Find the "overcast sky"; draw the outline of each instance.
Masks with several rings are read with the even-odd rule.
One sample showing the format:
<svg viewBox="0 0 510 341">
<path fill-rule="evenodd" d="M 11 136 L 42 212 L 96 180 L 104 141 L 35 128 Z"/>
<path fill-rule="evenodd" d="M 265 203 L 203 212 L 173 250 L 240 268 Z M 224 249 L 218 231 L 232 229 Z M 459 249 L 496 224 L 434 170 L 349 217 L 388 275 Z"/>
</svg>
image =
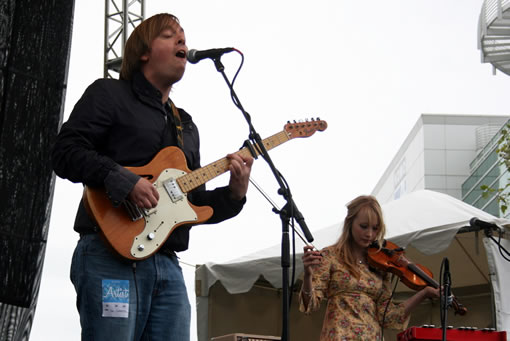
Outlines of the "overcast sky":
<svg viewBox="0 0 510 341">
<path fill-rule="evenodd" d="M 320 117 L 328 123 L 328 129 L 308 138 L 291 140 L 270 152 L 273 162 L 289 183 L 295 201 L 312 231 L 341 221 L 345 214 L 345 204 L 357 195 L 370 193 L 404 140 L 422 113 L 508 115 L 509 76 L 499 73 L 492 75 L 492 65 L 482 63 L 477 45 L 478 19 L 483 0 L 347 1 L 342 0 L 218 1 L 165 1 L 148 0 L 146 6 L 146 17 L 162 12 L 169 12 L 179 17 L 186 34 L 188 48 L 200 49 L 234 47 L 243 52 L 246 60 L 234 87 L 244 107 L 250 114 L 255 128 L 263 138 L 281 131 L 286 121 Z M 75 291 L 69 279 L 70 262 L 78 236 L 71 227 L 83 187 L 58 178 L 56 186 L 43 274 L 31 340 L 78 340 L 80 335 L 79 317 L 75 307 Z M 183 80 L 174 87 L 171 97 L 177 105 L 184 108 L 192 115 L 200 130 L 202 147 L 202 164 L 206 165 L 238 149 L 249 136 L 246 121 L 232 102 L 225 82 L 209 59 L 188 66 Z M 189 250 L 180 254 L 193 308 L 194 264 L 226 261 L 281 242 L 281 222 L 270 205 L 254 188 L 250 186 L 247 205 L 238 217 L 219 225 L 193 227 Z M 73 36 L 64 121 L 87 86 L 103 74 L 104 0 L 76 0 Z M 280 207 L 285 203 L 277 193 L 278 186 L 264 160 L 259 159 L 254 164 L 252 176 Z M 240 55 L 232 53 L 222 57 L 227 75 L 231 78 L 239 66 Z M 209 188 L 227 184 L 228 174 L 208 183 Z"/>
</svg>

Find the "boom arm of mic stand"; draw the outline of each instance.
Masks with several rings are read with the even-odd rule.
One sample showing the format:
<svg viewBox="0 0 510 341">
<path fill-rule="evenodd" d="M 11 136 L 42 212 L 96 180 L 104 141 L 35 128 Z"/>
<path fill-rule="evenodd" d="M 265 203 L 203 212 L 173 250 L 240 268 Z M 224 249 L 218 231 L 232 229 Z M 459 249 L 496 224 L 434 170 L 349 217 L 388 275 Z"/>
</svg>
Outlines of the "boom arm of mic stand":
<svg viewBox="0 0 510 341">
<path fill-rule="evenodd" d="M 303 233 L 306 239 L 309 243 L 313 242 L 314 239 L 310 232 L 306 223 L 300 211 L 299 211 L 292 198 L 289 199 L 293 206 L 292 211 L 293 209 L 293 215 L 296 220 L 300 226 Z"/>
<path fill-rule="evenodd" d="M 259 135 L 255 130 L 251 122 L 251 117 L 243 108 L 233 88 L 224 71 L 224 67 L 220 60 L 221 56 L 213 59 L 217 71 L 221 73 L 229 88 L 232 96 L 235 100 L 236 104 L 243 114 L 249 126 L 250 134 L 249 138 L 254 141 L 262 156 L 266 160 L 280 187 L 278 193 L 282 195 L 289 203 L 292 218 L 293 216 L 299 224 L 305 237 L 310 244 L 314 239 L 310 232 L 302 215 L 292 198 L 289 191 L 284 184 L 279 173 L 273 163 Z"/>
</svg>

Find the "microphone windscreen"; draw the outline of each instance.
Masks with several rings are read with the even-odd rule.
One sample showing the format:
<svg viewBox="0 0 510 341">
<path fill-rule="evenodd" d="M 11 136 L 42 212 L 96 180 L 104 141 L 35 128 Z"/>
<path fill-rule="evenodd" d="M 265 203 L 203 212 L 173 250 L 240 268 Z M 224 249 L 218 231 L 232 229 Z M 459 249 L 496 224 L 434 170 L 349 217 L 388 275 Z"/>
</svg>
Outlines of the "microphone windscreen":
<svg viewBox="0 0 510 341">
<path fill-rule="evenodd" d="M 192 49 L 187 51 L 186 57 L 188 61 L 189 62 L 194 64 L 198 62 L 199 61 L 196 57 L 196 53 L 197 51 L 196 49 Z"/>
</svg>

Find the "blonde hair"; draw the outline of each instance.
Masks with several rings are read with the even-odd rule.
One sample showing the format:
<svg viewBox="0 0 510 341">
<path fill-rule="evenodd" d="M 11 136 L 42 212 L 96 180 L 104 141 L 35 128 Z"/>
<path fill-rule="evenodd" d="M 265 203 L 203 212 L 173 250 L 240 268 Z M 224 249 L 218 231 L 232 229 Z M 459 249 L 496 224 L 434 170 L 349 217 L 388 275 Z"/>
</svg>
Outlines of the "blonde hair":
<svg viewBox="0 0 510 341">
<path fill-rule="evenodd" d="M 376 238 L 376 240 L 381 246 L 386 230 L 381 207 L 377 200 L 374 196 L 368 196 L 364 195 L 356 198 L 347 204 L 348 213 L 344 221 L 342 234 L 334 246 L 335 251 L 340 260 L 343 262 L 347 269 L 355 278 L 359 279 L 360 273 L 356 264 L 356 260 L 353 254 L 353 242 L 352 230 L 353 222 L 359 213 L 363 212 L 367 214 L 370 226 L 378 225 L 379 229 Z"/>
<path fill-rule="evenodd" d="M 120 73 L 120 79 L 131 80 L 133 74 L 141 68 L 141 57 L 150 50 L 151 42 L 165 29 L 169 27 L 173 27 L 180 22 L 177 17 L 171 14 L 165 13 L 157 14 L 145 20 L 139 25 L 135 29 L 131 34 L 126 43 Z"/>
</svg>

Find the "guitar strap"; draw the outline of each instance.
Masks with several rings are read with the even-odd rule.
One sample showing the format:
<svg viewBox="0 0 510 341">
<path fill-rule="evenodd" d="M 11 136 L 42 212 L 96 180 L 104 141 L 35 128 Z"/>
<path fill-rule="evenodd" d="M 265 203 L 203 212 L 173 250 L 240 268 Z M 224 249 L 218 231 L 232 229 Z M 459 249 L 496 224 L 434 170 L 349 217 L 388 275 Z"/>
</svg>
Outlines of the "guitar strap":
<svg viewBox="0 0 510 341">
<path fill-rule="evenodd" d="M 183 149 L 183 143 L 184 145 L 183 136 L 183 131 L 181 119 L 178 110 L 172 101 L 170 101 L 170 105 L 173 113 L 175 128 L 176 126 L 177 139 L 178 147 L 182 149 Z"/>
</svg>

